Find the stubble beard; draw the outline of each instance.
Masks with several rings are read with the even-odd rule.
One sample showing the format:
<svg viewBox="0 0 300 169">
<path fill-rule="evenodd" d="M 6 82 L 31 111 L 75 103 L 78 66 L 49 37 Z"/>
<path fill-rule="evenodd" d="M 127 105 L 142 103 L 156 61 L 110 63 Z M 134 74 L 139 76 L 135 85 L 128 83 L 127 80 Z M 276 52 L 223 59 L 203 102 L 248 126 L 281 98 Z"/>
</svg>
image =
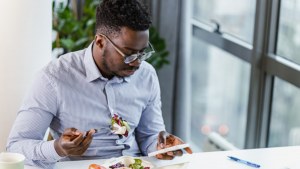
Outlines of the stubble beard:
<svg viewBox="0 0 300 169">
<path fill-rule="evenodd" d="M 107 53 L 108 53 L 106 49 L 105 48 L 102 58 L 102 65 L 104 68 L 105 69 L 109 72 L 115 76 L 119 77 L 121 76 L 119 76 L 109 68 L 109 67 L 106 60 L 107 58 Z M 108 60 L 110 61 L 111 64 L 112 62 L 112 60 Z"/>
</svg>

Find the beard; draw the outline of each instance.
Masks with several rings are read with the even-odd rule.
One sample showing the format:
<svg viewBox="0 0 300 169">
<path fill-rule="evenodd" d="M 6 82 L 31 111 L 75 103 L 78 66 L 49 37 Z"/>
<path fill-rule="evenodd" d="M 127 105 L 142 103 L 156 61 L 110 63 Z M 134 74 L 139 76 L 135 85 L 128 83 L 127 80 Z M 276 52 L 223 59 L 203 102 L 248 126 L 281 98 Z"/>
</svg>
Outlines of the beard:
<svg viewBox="0 0 300 169">
<path fill-rule="evenodd" d="M 120 75 L 119 75 L 108 66 L 108 62 L 109 62 L 111 67 L 113 68 L 114 67 L 118 67 L 118 68 L 117 72 L 122 72 L 124 70 L 138 70 L 139 68 L 139 66 L 125 66 L 125 64 L 124 62 L 124 66 L 115 66 L 115 65 L 112 59 L 108 57 L 109 53 L 107 50 L 108 49 L 105 49 L 103 54 L 101 62 L 102 62 L 102 65 L 104 68 L 105 69 L 115 76 L 120 77 L 125 77 Z"/>
<path fill-rule="evenodd" d="M 112 71 L 111 70 L 108 66 L 106 61 L 107 59 L 107 51 L 105 48 L 102 58 L 102 65 L 104 68 L 105 69 L 111 73 L 115 76 L 117 75 Z M 110 61 L 111 63 L 111 60 Z"/>
</svg>

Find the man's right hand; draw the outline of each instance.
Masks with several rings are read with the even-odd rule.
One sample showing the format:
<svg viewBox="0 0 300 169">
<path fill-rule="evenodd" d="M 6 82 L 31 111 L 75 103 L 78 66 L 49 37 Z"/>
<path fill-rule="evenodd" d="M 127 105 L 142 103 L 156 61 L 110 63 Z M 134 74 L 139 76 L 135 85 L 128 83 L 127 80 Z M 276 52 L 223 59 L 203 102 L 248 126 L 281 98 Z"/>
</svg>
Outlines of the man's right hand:
<svg viewBox="0 0 300 169">
<path fill-rule="evenodd" d="M 59 139 L 55 140 L 54 145 L 56 152 L 62 157 L 68 156 L 69 155 L 76 156 L 80 156 L 84 154 L 90 145 L 94 136 L 95 132 L 94 128 L 89 131 L 87 136 L 85 138 L 86 132 L 83 133 L 78 130 L 75 128 L 66 128 Z"/>
</svg>

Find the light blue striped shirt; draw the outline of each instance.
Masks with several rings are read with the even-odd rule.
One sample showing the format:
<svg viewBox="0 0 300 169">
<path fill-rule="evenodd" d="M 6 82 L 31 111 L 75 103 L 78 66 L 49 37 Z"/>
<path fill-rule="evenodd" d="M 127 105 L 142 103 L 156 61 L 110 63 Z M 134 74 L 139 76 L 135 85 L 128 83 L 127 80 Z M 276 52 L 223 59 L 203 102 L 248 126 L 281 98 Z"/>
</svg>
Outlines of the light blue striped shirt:
<svg viewBox="0 0 300 169">
<path fill-rule="evenodd" d="M 159 82 L 154 68 L 146 62 L 142 62 L 139 69 L 131 76 L 123 78 L 116 76 L 109 80 L 103 77 L 97 67 L 93 59 L 92 52 L 93 42 L 88 48 L 83 50 L 66 54 L 51 62 L 38 72 L 27 92 L 8 139 L 7 147 L 7 151 L 20 153 L 26 156 L 25 164 L 38 166 L 44 168 L 52 168 L 57 161 L 75 160 L 98 159 L 116 157 L 124 155 L 133 156 L 146 155 L 151 152 L 156 151 L 157 147 L 157 137 L 159 132 L 165 129 L 161 112 L 161 104 Z M 117 114 L 129 122 L 131 128 L 128 137 L 120 137 L 106 130 L 96 133 L 90 146 L 83 156 L 68 156 L 63 158 L 58 155 L 54 147 L 54 140 L 46 142 L 43 138 L 48 127 L 54 139 L 58 139 L 66 128 L 74 127 L 83 132 L 95 128 L 109 127 L 111 122 L 110 120 L 113 114 Z"/>
</svg>

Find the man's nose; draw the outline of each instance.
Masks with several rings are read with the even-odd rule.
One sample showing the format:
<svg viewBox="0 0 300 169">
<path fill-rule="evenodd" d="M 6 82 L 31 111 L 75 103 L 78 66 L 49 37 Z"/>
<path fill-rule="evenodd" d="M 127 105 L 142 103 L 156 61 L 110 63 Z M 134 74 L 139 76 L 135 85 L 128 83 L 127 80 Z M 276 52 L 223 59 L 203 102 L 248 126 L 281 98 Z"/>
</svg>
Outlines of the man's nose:
<svg viewBox="0 0 300 169">
<path fill-rule="evenodd" d="M 130 63 L 129 62 L 129 66 L 139 67 L 141 63 L 141 62 L 139 58 L 137 58 L 137 59 Z"/>
</svg>

